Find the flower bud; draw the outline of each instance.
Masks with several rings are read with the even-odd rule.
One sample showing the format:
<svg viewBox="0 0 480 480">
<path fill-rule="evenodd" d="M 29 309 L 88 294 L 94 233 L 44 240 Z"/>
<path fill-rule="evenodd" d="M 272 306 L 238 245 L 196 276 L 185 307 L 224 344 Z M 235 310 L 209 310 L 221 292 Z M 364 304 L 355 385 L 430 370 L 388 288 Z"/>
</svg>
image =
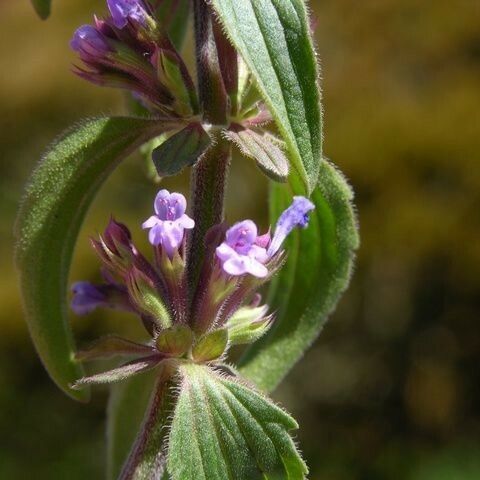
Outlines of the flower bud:
<svg viewBox="0 0 480 480">
<path fill-rule="evenodd" d="M 270 258 L 277 253 L 288 234 L 296 227 L 305 228 L 308 226 L 309 216 L 309 212 L 315 208 L 315 205 L 308 199 L 302 196 L 295 196 L 291 206 L 289 207 L 282 213 L 277 222 L 273 238 L 268 248 L 267 253 Z"/>
<path fill-rule="evenodd" d="M 128 25 L 129 21 L 145 26 L 147 22 L 148 13 L 142 0 L 107 0 L 108 8 L 111 14 L 113 23 L 117 28 L 121 29 Z"/>
<path fill-rule="evenodd" d="M 102 261 L 111 272 L 123 276 L 128 272 L 129 268 L 133 265 L 135 257 L 137 257 L 138 253 L 131 240 L 131 236 L 130 232 L 126 226 L 117 222 L 112 217 L 103 235 L 99 237 L 99 241 L 92 239 L 90 242 Z"/>
<path fill-rule="evenodd" d="M 273 323 L 273 315 L 265 316 L 269 306 L 264 305 L 264 306 L 252 308 L 250 307 L 243 307 L 238 310 L 230 318 L 225 325 L 228 330 L 229 341 L 232 345 L 237 344 L 249 344 L 254 342 L 257 340 L 267 332 Z"/>
<path fill-rule="evenodd" d="M 158 290 L 155 286 L 153 281 L 143 272 L 134 266 L 128 273 L 126 279 L 128 291 L 133 305 L 143 314 L 151 317 L 156 324 L 162 329 L 169 328 L 172 323 L 171 316 Z"/>
<path fill-rule="evenodd" d="M 193 341 L 193 334 L 191 329 L 184 325 L 176 325 L 172 327 L 161 331 L 156 340 L 156 344 L 157 348 L 160 352 L 171 356 L 180 357 L 186 354 L 189 350 Z"/>
<path fill-rule="evenodd" d="M 161 84 L 165 85 L 174 98 L 174 102 L 172 107 L 176 113 L 182 116 L 191 116 L 198 108 L 198 101 L 194 85 L 186 67 L 178 54 L 169 50 L 158 48 L 152 59 L 152 63 L 156 65 L 158 78 Z"/>
<path fill-rule="evenodd" d="M 109 52 L 110 48 L 105 37 L 98 29 L 91 25 L 83 25 L 76 30 L 70 44 L 72 50 L 78 52 L 83 59 L 90 61 L 96 57 L 102 56 Z"/>
<path fill-rule="evenodd" d="M 195 361 L 200 362 L 205 362 L 214 360 L 220 357 L 224 353 L 227 348 L 229 338 L 227 329 L 218 329 L 206 334 L 202 336 L 194 346 L 192 350 L 192 356 Z"/>
<path fill-rule="evenodd" d="M 121 287 L 115 284 L 107 284 L 95 285 L 89 282 L 84 281 L 80 281 L 73 284 L 71 288 L 73 293 L 71 304 L 72 310 L 78 315 L 85 315 L 93 311 L 98 308 L 111 308 L 128 311 L 132 309 L 126 291 Z"/>
<path fill-rule="evenodd" d="M 105 294 L 97 287 L 89 282 L 80 281 L 73 284 L 71 288 L 73 293 L 73 297 L 71 303 L 72 310 L 78 315 L 86 315 L 99 307 L 103 307 L 107 305 L 107 299 Z"/>
</svg>

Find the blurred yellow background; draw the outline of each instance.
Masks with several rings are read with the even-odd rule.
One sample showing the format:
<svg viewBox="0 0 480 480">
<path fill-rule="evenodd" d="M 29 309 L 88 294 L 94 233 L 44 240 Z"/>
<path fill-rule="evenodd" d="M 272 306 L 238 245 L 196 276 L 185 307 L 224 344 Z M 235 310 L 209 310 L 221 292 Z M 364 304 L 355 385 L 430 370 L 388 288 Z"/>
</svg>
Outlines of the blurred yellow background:
<svg viewBox="0 0 480 480">
<path fill-rule="evenodd" d="M 362 242 L 351 287 L 315 345 L 274 396 L 300 421 L 298 438 L 315 480 L 475 480 L 480 478 L 480 234 L 480 28 L 480 3 L 475 0 L 364 0 L 327 0 L 310 2 L 318 21 L 316 39 L 322 66 L 325 119 L 325 152 L 343 171 L 355 188 Z M 48 378 L 33 350 L 22 316 L 12 256 L 12 227 L 22 188 L 43 150 L 62 130 L 83 117 L 124 112 L 122 94 L 92 86 L 69 72 L 74 58 L 67 44 L 75 28 L 105 10 L 102 0 L 54 0 L 53 15 L 46 23 L 37 19 L 27 0 L 0 3 L 0 133 L 1 139 L 0 174 L 0 247 L 2 271 L 0 286 L 0 479 L 102 479 L 104 474 L 104 413 L 106 390 L 97 390 L 90 405 L 78 405 L 64 396 Z M 103 229 L 111 212 L 130 225 L 138 242 L 146 245 L 139 225 L 150 213 L 155 188 L 145 177 L 140 158 L 131 158 L 112 176 L 96 201 L 81 232 L 71 279 L 98 279 L 96 258 L 88 246 L 88 236 Z M 248 215 L 266 225 L 265 181 L 250 162 L 235 161 L 229 189 L 228 216 L 231 221 Z M 85 318 L 71 318 L 81 342 L 107 331 L 136 330 L 129 317 L 100 312 Z M 187 174 L 167 183 L 187 193 Z"/>
</svg>

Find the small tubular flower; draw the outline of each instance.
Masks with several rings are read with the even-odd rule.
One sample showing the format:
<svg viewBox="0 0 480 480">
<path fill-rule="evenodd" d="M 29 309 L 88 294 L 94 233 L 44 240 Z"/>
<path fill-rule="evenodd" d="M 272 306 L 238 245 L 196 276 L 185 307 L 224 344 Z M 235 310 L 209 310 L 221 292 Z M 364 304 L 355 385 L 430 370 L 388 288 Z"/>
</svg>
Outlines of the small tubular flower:
<svg viewBox="0 0 480 480">
<path fill-rule="evenodd" d="M 225 240 L 216 250 L 216 256 L 220 260 L 223 269 L 227 274 L 235 276 L 242 275 L 248 273 L 257 277 L 262 278 L 267 276 L 268 270 L 264 264 L 268 259 L 267 253 L 266 249 L 256 244 L 258 228 L 252 220 L 245 220 L 234 225 L 226 232 Z"/>
<path fill-rule="evenodd" d="M 267 251 L 268 257 L 270 258 L 278 252 L 283 242 L 290 232 L 296 227 L 305 228 L 308 226 L 309 216 L 309 212 L 315 208 L 314 204 L 309 200 L 302 196 L 295 196 L 292 205 L 289 207 L 282 213 L 277 222 L 274 235 Z"/>
<path fill-rule="evenodd" d="M 266 265 L 279 250 L 287 235 L 296 227 L 305 228 L 308 224 L 308 213 L 315 208 L 313 203 L 305 197 L 295 196 L 292 205 L 283 212 L 278 220 L 273 238 L 271 238 L 270 232 L 259 236 L 257 227 L 253 221 L 245 220 L 234 225 L 226 232 L 225 241 L 217 247 L 216 254 L 225 273 L 235 276 L 243 275 L 247 273 L 259 278 L 267 277 L 269 271 Z"/>
<path fill-rule="evenodd" d="M 142 0 L 107 0 L 108 8 L 111 14 L 113 23 L 117 28 L 121 29 L 125 27 L 129 20 L 136 22 L 142 25 L 145 25 L 148 15 L 146 8 Z"/>
<path fill-rule="evenodd" d="M 131 92 L 144 108 L 169 117 L 189 117 L 198 110 L 198 101 L 195 85 L 183 60 L 168 36 L 165 29 L 161 27 L 150 2 L 145 0 L 107 0 L 110 15 L 102 19 L 95 17 L 92 25 L 83 25 L 76 30 L 70 43 L 71 48 L 77 52 L 83 64 L 74 66 L 74 73 L 86 80 L 97 85 L 125 89 Z"/>
<path fill-rule="evenodd" d="M 100 307 L 108 306 L 107 297 L 101 289 L 89 282 L 84 281 L 80 281 L 73 284 L 71 288 L 73 293 L 73 297 L 71 303 L 72 310 L 78 315 L 85 315 Z"/>
<path fill-rule="evenodd" d="M 149 241 L 154 246 L 161 246 L 165 251 L 171 260 L 183 241 L 184 235 L 184 231 L 193 228 L 195 224 L 194 220 L 185 213 L 186 209 L 186 198 L 181 194 L 176 192 L 172 193 L 165 189 L 161 189 L 158 193 L 155 199 L 154 204 L 155 215 L 151 216 L 142 224 L 142 228 L 149 229 Z"/>
<path fill-rule="evenodd" d="M 92 57 L 100 56 L 106 54 L 110 49 L 106 39 L 102 33 L 98 29 L 91 25 L 81 25 L 75 32 L 70 44 L 72 49 L 80 54 L 83 58 L 87 60 Z"/>
</svg>

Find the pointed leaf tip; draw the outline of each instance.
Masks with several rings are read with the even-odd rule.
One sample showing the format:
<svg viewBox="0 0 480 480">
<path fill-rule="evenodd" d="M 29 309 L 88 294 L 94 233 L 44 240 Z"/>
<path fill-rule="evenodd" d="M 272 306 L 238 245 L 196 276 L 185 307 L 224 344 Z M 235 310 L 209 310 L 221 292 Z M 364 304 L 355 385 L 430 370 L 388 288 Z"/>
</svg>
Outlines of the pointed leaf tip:
<svg viewBox="0 0 480 480">
<path fill-rule="evenodd" d="M 35 10 L 38 15 L 42 20 L 46 20 L 50 15 L 51 9 L 51 1 L 49 0 L 31 0 L 32 3 Z"/>
<path fill-rule="evenodd" d="M 185 167 L 194 165 L 199 158 L 207 149 L 211 144 L 211 139 L 207 133 L 200 124 L 194 123 L 177 132 L 160 145 L 153 150 L 152 156 L 158 175 L 161 177 L 174 175 L 180 172 Z"/>
<path fill-rule="evenodd" d="M 302 180 L 304 192 L 311 193 L 317 184 L 322 156 L 322 115 L 321 111 L 318 68 L 304 0 L 266 0 L 258 1 L 212 0 L 212 5 L 225 29 L 227 34 L 247 65 L 287 145 L 292 165 Z"/>
</svg>

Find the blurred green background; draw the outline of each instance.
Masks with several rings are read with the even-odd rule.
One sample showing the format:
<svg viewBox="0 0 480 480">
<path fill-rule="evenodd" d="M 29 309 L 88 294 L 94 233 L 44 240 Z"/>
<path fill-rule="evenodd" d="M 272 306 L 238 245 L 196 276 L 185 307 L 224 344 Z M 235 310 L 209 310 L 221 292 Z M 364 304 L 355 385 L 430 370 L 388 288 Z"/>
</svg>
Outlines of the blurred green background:
<svg viewBox="0 0 480 480">
<path fill-rule="evenodd" d="M 311 478 L 323 480 L 383 479 L 414 480 L 472 480 L 480 478 L 480 284 L 480 130 L 480 3 L 476 0 L 364 0 L 326 0 L 310 3 L 318 21 L 316 38 L 322 65 L 325 118 L 325 152 L 337 163 L 355 187 L 362 243 L 352 284 L 318 341 L 274 396 L 300 421 L 298 439 L 311 469 Z M 23 186 L 43 150 L 62 130 L 83 117 L 124 112 L 123 95 L 89 85 L 72 75 L 68 41 L 76 26 L 90 21 L 92 13 L 106 11 L 101 0 L 55 1 L 51 20 L 42 22 L 36 18 L 27 0 L 0 3 L 0 126 L 1 145 L 0 168 L 0 250 L 2 261 L 0 292 L 0 479 L 101 479 L 104 474 L 104 410 L 108 392 L 97 389 L 89 406 L 77 404 L 64 396 L 48 378 L 33 350 L 22 316 L 12 255 L 12 226 Z M 103 229 L 111 213 L 129 223 L 138 242 L 145 245 L 139 223 L 149 215 L 155 188 L 146 178 L 139 158 L 130 159 L 115 172 L 96 201 L 80 236 L 71 279 L 98 279 L 96 258 L 88 246 L 88 236 Z M 251 216 L 266 225 L 265 181 L 249 161 L 235 162 L 229 188 L 228 220 Z M 71 318 L 81 343 L 107 331 L 139 332 L 129 317 L 100 312 L 85 318 Z M 187 193 L 186 174 L 168 183 Z"/>
</svg>

